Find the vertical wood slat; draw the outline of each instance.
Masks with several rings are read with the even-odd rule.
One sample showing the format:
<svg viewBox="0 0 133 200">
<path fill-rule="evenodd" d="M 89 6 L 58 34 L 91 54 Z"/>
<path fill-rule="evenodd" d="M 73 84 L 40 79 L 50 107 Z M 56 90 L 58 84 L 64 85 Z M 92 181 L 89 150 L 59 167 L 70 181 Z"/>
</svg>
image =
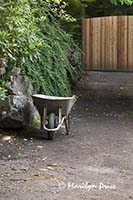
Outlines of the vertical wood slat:
<svg viewBox="0 0 133 200">
<path fill-rule="evenodd" d="M 100 41 L 101 43 L 100 38 L 100 31 L 99 31 L 101 27 L 100 22 L 100 18 L 95 18 L 93 21 L 93 35 L 92 33 L 93 39 L 93 49 L 92 47 L 93 55 L 93 69 L 98 69 L 100 66 L 100 56 L 101 56 L 100 54 L 100 49 L 101 51 L 100 47 L 101 47 Z"/>
<path fill-rule="evenodd" d="M 119 16 L 118 19 L 118 69 L 121 70 L 121 69 L 126 70 L 127 66 L 127 16 Z"/>
<path fill-rule="evenodd" d="M 112 61 L 112 70 L 117 70 L 117 59 L 118 53 L 117 48 L 118 42 L 117 38 L 118 40 L 117 36 L 118 37 L 117 33 L 118 31 L 117 22 L 117 18 L 115 15 L 112 19 L 112 31 L 113 29 L 112 34 L 112 41 L 111 39 L 112 44 L 111 49 L 112 53 L 111 57 Z"/>
<path fill-rule="evenodd" d="M 89 67 L 91 70 L 93 67 L 93 19 L 89 19 L 88 21 L 89 35 L 88 33 L 89 39 L 89 47 L 88 45 L 89 50 L 87 67 Z"/>
<path fill-rule="evenodd" d="M 83 50 L 85 53 L 85 62 L 84 62 L 87 70 L 104 70 L 108 71 L 112 70 L 121 71 L 133 71 L 133 16 L 115 16 L 111 17 L 107 17 L 97 18 L 85 19 L 86 27 L 86 36 L 84 33 L 84 37 L 83 39 L 85 44 L 83 48 Z"/>
<path fill-rule="evenodd" d="M 128 69 L 129 71 L 133 71 L 133 16 L 128 16 Z"/>
<path fill-rule="evenodd" d="M 104 70 L 105 62 L 105 58 L 104 60 L 105 56 L 105 44 L 104 46 L 105 42 L 105 21 L 103 17 L 101 19 L 101 48 L 100 46 L 101 50 L 101 64 L 100 62 L 101 66 L 101 70 Z"/>
<path fill-rule="evenodd" d="M 104 69 L 109 70 L 110 61 L 109 63 L 110 60 L 110 56 L 109 55 L 110 51 L 109 53 L 110 47 L 110 36 L 109 38 L 110 34 L 110 30 L 109 32 L 110 29 L 109 24 L 110 26 L 109 22 L 110 24 L 110 18 L 109 17 L 105 17 L 104 20 L 104 25 L 105 23 L 104 27 L 105 37 L 103 43 L 103 48 L 105 48 L 104 60 L 105 66 L 104 64 Z"/>
<path fill-rule="evenodd" d="M 105 62 L 104 66 L 104 70 L 115 70 L 117 67 L 117 18 L 115 17 L 111 18 L 113 17 L 108 17 L 104 18 L 104 31 L 105 37 L 103 37 L 103 42 L 102 40 L 103 48 L 105 48 L 104 52 Z M 105 47 L 104 45 L 105 43 Z"/>
</svg>

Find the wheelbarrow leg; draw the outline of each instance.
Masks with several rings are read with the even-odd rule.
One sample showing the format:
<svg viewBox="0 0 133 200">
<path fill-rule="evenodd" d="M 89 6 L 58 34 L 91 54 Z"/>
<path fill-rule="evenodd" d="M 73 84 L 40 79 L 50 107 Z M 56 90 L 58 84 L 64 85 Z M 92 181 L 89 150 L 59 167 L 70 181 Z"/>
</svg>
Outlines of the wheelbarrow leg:
<svg viewBox="0 0 133 200">
<path fill-rule="evenodd" d="M 45 107 L 43 111 L 39 113 L 40 115 L 41 124 L 40 127 L 41 131 L 44 131 L 44 123 L 46 119 L 47 109 Z"/>
<path fill-rule="evenodd" d="M 66 130 L 66 135 L 69 135 L 70 131 L 70 114 L 68 114 L 68 115 L 65 119 L 64 121 Z"/>
<path fill-rule="evenodd" d="M 44 123 L 44 116 L 42 115 L 40 115 L 41 123 L 40 130 L 43 131 L 44 129 L 43 125 Z"/>
</svg>

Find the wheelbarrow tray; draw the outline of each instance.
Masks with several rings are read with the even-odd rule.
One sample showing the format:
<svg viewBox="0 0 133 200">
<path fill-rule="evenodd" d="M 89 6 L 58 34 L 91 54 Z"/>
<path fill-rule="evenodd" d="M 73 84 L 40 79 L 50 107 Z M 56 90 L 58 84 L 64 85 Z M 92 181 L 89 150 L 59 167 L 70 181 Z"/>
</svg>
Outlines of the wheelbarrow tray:
<svg viewBox="0 0 133 200">
<path fill-rule="evenodd" d="M 76 101 L 78 96 L 74 95 L 71 97 L 64 97 L 50 96 L 39 94 L 36 94 L 32 95 L 32 96 L 34 104 L 38 110 L 41 115 L 44 110 L 45 107 L 47 110 L 47 114 L 51 113 L 55 113 L 57 116 L 59 112 L 59 108 L 61 108 L 62 112 L 62 116 L 67 116 L 70 112 L 72 108 L 72 107 Z"/>
</svg>

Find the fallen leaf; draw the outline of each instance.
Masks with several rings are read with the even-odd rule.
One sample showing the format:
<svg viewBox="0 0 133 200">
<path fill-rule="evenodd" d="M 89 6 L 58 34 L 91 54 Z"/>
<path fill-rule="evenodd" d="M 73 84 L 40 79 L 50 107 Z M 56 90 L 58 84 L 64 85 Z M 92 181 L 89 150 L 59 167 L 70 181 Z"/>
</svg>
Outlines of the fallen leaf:
<svg viewBox="0 0 133 200">
<path fill-rule="evenodd" d="M 57 179 L 54 175 L 50 175 L 43 178 L 46 178 L 44 179 L 52 180 L 56 180 Z"/>
<path fill-rule="evenodd" d="M 33 178 L 29 177 L 22 179 L 10 179 L 10 181 L 13 181 L 18 183 L 22 183 L 29 180 L 33 180 Z"/>
<path fill-rule="evenodd" d="M 26 177 L 28 178 L 24 179 L 25 181 L 29 180 L 33 180 L 34 179 L 30 177 Z"/>
<path fill-rule="evenodd" d="M 42 168 L 38 170 L 42 171 L 47 171 L 47 169 L 45 168 Z"/>
<path fill-rule="evenodd" d="M 47 169 L 52 170 L 53 168 L 54 167 L 48 166 L 47 165 Z"/>
<path fill-rule="evenodd" d="M 44 161 L 48 158 L 46 157 L 42 159 Z"/>
<path fill-rule="evenodd" d="M 38 149 L 42 149 L 44 147 L 42 146 L 37 146 Z"/>
<path fill-rule="evenodd" d="M 32 175 L 38 177 L 40 176 L 40 175 L 36 173 L 34 174 Z"/>
<path fill-rule="evenodd" d="M 22 183 L 26 180 L 17 180 L 19 181 L 15 181 L 18 183 Z"/>
<path fill-rule="evenodd" d="M 54 164 L 47 164 L 48 167 L 58 167 L 58 164 L 56 163 L 52 163 Z"/>
</svg>

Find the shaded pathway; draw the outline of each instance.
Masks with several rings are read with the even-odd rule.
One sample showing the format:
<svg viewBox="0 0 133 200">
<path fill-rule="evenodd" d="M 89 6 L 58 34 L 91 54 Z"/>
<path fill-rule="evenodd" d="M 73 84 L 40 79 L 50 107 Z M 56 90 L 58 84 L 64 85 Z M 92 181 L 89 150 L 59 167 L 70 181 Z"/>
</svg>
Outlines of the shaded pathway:
<svg viewBox="0 0 133 200">
<path fill-rule="evenodd" d="M 55 140 L 51 142 L 45 139 L 31 138 L 22 138 L 14 136 L 11 136 L 11 140 L 4 141 L 1 138 L 0 145 L 0 200 L 26 200 L 54 200 L 58 199 L 63 200 L 71 199 L 78 200 L 116 200 L 123 199 L 121 200 L 133 199 L 133 156 L 132 158 L 133 150 L 133 107 L 130 101 L 101 101 L 79 100 L 72 114 L 72 124 L 71 135 L 67 136 L 64 136 L 64 129 L 57 134 Z"/>
</svg>

